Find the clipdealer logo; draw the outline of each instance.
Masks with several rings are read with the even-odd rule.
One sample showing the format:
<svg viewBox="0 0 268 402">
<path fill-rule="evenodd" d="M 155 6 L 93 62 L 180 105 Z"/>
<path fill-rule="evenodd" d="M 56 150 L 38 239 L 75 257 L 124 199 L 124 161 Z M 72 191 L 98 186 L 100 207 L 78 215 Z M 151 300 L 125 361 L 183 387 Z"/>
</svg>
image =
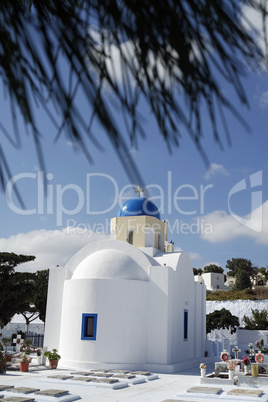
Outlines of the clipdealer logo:
<svg viewBox="0 0 268 402">
<path fill-rule="evenodd" d="M 74 216 L 83 211 L 88 215 L 104 215 L 119 207 L 130 198 L 129 194 L 133 191 L 133 184 L 127 185 L 120 189 L 118 184 L 112 176 L 102 173 L 87 173 L 85 179 L 85 186 L 81 187 L 76 184 L 71 183 L 64 185 L 53 183 L 54 175 L 49 172 L 45 177 L 43 171 L 35 173 L 26 172 L 15 175 L 7 184 L 5 194 L 8 207 L 15 213 L 21 215 L 32 215 L 36 214 L 41 215 L 55 215 L 57 226 L 62 226 L 64 218 L 70 216 Z M 149 184 L 145 190 L 152 191 L 155 195 L 149 199 L 157 202 L 160 213 L 170 215 L 175 212 L 180 216 L 193 216 L 204 215 L 205 211 L 205 203 L 207 194 L 213 185 L 206 185 L 194 186 L 190 184 L 183 184 L 175 189 L 172 183 L 172 173 L 170 170 L 167 175 L 167 185 L 165 189 L 157 184 Z M 31 189 L 33 196 L 34 207 L 24 209 L 16 203 L 14 185 L 24 185 Z M 99 193 L 100 183 L 108 188 L 112 197 L 107 197 L 109 204 L 98 211 L 93 208 L 94 195 Z M 72 198 L 73 202 L 72 207 L 68 199 Z"/>
<path fill-rule="evenodd" d="M 55 215 L 56 226 L 63 226 L 65 220 L 70 221 L 69 217 L 73 217 L 84 211 L 88 215 L 104 215 L 119 207 L 130 198 L 129 194 L 133 191 L 133 184 L 127 185 L 120 189 L 118 184 L 112 176 L 102 173 L 89 173 L 85 175 L 85 185 L 81 187 L 73 183 L 69 183 L 64 185 L 55 183 L 53 173 L 48 173 L 45 178 L 44 172 L 40 171 L 36 173 L 26 172 L 15 175 L 8 182 L 5 190 L 6 202 L 10 210 L 19 215 Z M 150 184 L 145 188 L 155 195 L 149 199 L 157 203 L 160 213 L 168 216 L 175 214 L 181 218 L 182 216 L 197 217 L 197 222 L 192 225 L 177 218 L 169 229 L 175 233 L 187 233 L 213 231 L 212 224 L 201 218 L 206 216 L 205 206 L 207 198 L 211 196 L 212 184 L 196 186 L 189 184 L 182 184 L 175 189 L 172 180 L 172 172 L 168 171 L 165 189 L 157 184 Z M 263 227 L 262 194 L 262 172 L 261 170 L 241 180 L 232 187 L 227 196 L 227 207 L 231 216 L 242 225 L 256 232 L 261 232 Z M 33 195 L 31 208 L 22 208 L 17 203 L 14 189 L 15 185 L 25 186 Z M 94 195 L 99 191 L 100 183 L 109 189 L 111 195 L 109 203 L 99 211 L 93 208 Z M 241 216 L 235 213 L 232 206 L 235 197 L 240 197 L 241 203 L 245 203 L 250 195 L 250 213 L 246 216 Z M 72 218 L 70 226 L 74 228 L 76 221 Z M 72 204 L 69 202 L 72 197 Z"/>
<path fill-rule="evenodd" d="M 237 221 L 242 225 L 256 232 L 261 232 L 263 227 L 262 195 L 262 191 L 260 188 L 262 185 L 262 170 L 261 170 L 249 176 L 249 182 L 247 185 L 247 181 L 245 178 L 240 181 L 233 186 L 228 195 L 228 207 L 229 211 L 233 218 Z M 242 203 L 245 191 L 250 191 L 250 202 L 251 202 L 249 215 L 246 217 L 240 216 L 233 212 L 231 205 L 231 198 L 235 195 L 242 195 Z"/>
</svg>

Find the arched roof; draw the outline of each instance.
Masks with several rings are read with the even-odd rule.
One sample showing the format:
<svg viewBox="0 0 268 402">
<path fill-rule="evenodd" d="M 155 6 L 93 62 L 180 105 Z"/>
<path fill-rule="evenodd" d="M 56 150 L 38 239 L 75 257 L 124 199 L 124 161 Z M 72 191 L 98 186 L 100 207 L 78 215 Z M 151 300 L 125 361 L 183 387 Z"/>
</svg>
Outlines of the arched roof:
<svg viewBox="0 0 268 402">
<path fill-rule="evenodd" d="M 144 197 L 133 197 L 125 202 L 121 207 L 118 212 L 118 216 L 120 217 L 129 216 L 137 216 L 144 215 L 151 216 L 155 217 L 160 220 L 160 213 L 158 209 L 154 203 L 148 199 Z"/>
<path fill-rule="evenodd" d="M 135 260 L 125 253 L 119 250 L 113 249 L 102 249 L 91 254 L 81 261 L 73 273 L 72 279 L 89 279 L 93 278 L 106 279 L 119 279 L 138 280 L 145 281 L 149 279 L 146 273 L 135 261 Z"/>
</svg>

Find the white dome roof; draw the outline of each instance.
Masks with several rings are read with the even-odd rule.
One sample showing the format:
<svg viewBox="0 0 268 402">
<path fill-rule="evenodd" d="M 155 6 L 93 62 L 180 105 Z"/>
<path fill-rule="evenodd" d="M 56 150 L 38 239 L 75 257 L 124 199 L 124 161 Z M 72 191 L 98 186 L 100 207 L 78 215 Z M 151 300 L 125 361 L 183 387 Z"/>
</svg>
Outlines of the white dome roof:
<svg viewBox="0 0 268 402">
<path fill-rule="evenodd" d="M 104 249 L 92 253 L 80 262 L 73 273 L 72 279 L 87 279 L 91 278 L 112 279 L 119 279 L 138 280 L 147 281 L 148 279 L 147 273 L 128 255 L 120 250 L 112 249 Z"/>
</svg>

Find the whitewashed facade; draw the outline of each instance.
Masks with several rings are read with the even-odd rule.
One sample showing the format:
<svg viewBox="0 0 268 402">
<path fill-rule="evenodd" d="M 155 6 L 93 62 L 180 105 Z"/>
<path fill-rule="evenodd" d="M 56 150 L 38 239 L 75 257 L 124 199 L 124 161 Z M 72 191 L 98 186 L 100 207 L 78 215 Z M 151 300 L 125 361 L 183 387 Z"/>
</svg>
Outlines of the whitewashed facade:
<svg viewBox="0 0 268 402">
<path fill-rule="evenodd" d="M 166 248 L 173 249 L 167 241 L 166 226 L 160 219 L 160 213 L 155 217 L 152 213 L 139 208 L 136 215 L 128 211 L 114 219 L 112 223 L 113 239 L 91 243 L 74 255 L 64 268 L 55 268 L 50 271 L 44 346 L 58 349 L 61 356 L 60 365 L 84 368 L 105 367 L 122 368 L 167 372 L 171 373 L 180 369 L 196 365 L 204 355 L 206 307 L 206 299 L 205 286 L 194 281 L 191 262 L 187 254 L 183 252 L 165 252 Z M 143 234 L 138 229 L 144 227 Z"/>
</svg>

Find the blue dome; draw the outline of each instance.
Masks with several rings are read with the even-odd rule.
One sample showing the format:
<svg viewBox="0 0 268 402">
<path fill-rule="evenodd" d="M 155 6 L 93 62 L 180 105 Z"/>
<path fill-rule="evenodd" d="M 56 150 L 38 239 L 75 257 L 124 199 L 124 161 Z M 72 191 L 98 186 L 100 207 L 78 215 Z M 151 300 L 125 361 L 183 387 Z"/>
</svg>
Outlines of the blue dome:
<svg viewBox="0 0 268 402">
<path fill-rule="evenodd" d="M 133 197 L 125 202 L 120 209 L 119 208 L 118 215 L 119 217 L 130 216 L 139 216 L 143 215 L 152 216 L 160 220 L 160 214 L 158 209 L 154 203 L 148 199 L 143 197 Z"/>
</svg>

